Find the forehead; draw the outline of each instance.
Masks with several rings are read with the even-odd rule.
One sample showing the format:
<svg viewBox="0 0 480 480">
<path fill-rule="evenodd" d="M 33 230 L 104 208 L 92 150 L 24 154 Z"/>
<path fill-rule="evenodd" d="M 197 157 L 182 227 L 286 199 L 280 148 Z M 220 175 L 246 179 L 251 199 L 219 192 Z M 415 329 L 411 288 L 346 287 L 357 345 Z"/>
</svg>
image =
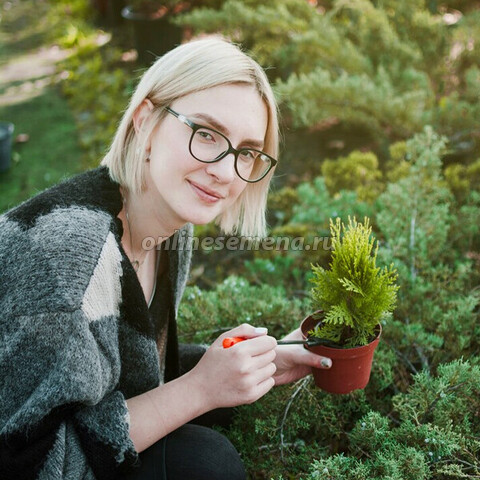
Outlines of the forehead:
<svg viewBox="0 0 480 480">
<path fill-rule="evenodd" d="M 178 99 L 171 106 L 185 116 L 195 117 L 195 114 L 204 114 L 212 117 L 233 135 L 247 138 L 264 139 L 268 122 L 268 110 L 266 104 L 254 86 L 246 84 L 226 84 L 195 92 Z"/>
</svg>

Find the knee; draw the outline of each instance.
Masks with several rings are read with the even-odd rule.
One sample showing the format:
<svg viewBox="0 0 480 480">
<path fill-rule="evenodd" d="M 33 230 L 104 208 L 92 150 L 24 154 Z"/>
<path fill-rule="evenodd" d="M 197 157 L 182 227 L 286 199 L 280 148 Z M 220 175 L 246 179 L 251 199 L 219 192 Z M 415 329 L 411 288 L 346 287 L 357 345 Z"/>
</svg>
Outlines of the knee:
<svg viewBox="0 0 480 480">
<path fill-rule="evenodd" d="M 167 478 L 174 478 L 205 480 L 246 480 L 245 468 L 238 452 L 229 440 L 223 435 L 209 428 L 196 425 L 188 424 L 169 435 L 166 445 L 167 451 Z"/>
<path fill-rule="evenodd" d="M 228 438 L 216 431 L 210 430 L 213 434 L 212 435 L 211 447 L 213 455 L 217 456 L 222 460 L 216 464 L 217 468 L 211 472 L 211 480 L 246 480 L 246 474 L 244 465 L 238 452 Z"/>
</svg>

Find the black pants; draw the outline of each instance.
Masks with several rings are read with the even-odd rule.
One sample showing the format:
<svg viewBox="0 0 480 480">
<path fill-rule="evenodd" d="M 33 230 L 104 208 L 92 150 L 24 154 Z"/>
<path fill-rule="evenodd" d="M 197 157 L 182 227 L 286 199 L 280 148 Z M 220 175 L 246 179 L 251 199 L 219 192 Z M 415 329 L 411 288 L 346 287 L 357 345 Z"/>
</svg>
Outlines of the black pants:
<svg viewBox="0 0 480 480">
<path fill-rule="evenodd" d="M 228 439 L 223 435 L 209 427 L 215 424 L 226 427 L 230 424 L 234 410 L 225 408 L 211 411 L 174 431 L 151 446 L 140 454 L 140 465 L 121 478 L 125 480 L 246 480 L 245 470 L 238 452 Z M 204 350 L 190 347 L 181 351 L 181 373 L 188 371 L 198 362 Z"/>
<path fill-rule="evenodd" d="M 123 478 L 127 480 L 245 480 L 246 476 L 243 464 L 237 451 L 226 437 L 208 427 L 191 424 L 186 424 L 165 437 L 140 454 L 141 465 Z"/>
</svg>

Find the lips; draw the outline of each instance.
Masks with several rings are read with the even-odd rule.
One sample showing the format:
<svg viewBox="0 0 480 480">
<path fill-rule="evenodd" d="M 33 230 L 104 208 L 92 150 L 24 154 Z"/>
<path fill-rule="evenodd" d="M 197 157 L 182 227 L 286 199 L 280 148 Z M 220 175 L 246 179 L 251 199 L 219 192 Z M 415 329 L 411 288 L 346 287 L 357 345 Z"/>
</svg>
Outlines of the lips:
<svg viewBox="0 0 480 480">
<path fill-rule="evenodd" d="M 190 180 L 187 180 L 194 191 L 201 199 L 210 203 L 214 203 L 221 199 L 225 198 L 225 196 L 216 191 L 202 185 L 194 182 Z"/>
</svg>

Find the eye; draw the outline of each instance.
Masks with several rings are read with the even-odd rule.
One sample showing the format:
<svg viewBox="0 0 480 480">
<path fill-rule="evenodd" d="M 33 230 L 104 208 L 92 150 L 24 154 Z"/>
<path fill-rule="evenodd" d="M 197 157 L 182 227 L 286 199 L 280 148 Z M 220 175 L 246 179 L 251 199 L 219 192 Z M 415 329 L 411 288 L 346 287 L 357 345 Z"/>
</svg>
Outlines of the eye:
<svg viewBox="0 0 480 480">
<path fill-rule="evenodd" d="M 213 132 L 211 132 L 204 130 L 198 130 L 196 134 L 202 141 L 211 142 L 215 142 L 215 138 L 213 134 Z"/>
<path fill-rule="evenodd" d="M 257 152 L 250 150 L 242 150 L 239 155 L 239 158 L 244 161 L 247 162 L 252 162 L 257 158 L 258 154 Z"/>
</svg>

